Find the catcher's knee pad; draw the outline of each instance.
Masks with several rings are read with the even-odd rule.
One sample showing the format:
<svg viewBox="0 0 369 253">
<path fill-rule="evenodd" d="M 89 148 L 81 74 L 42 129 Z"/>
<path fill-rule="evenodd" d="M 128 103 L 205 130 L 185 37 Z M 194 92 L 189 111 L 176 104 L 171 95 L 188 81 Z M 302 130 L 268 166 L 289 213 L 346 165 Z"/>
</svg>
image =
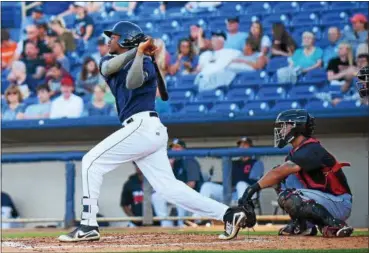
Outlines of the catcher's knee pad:
<svg viewBox="0 0 369 253">
<path fill-rule="evenodd" d="M 290 190 L 286 190 L 286 191 L 281 192 L 278 199 L 278 203 L 280 207 L 288 213 L 291 217 L 296 218 L 299 216 L 299 212 L 302 207 L 304 203 L 302 199 L 299 195 L 299 194 L 294 192 Z"/>
</svg>

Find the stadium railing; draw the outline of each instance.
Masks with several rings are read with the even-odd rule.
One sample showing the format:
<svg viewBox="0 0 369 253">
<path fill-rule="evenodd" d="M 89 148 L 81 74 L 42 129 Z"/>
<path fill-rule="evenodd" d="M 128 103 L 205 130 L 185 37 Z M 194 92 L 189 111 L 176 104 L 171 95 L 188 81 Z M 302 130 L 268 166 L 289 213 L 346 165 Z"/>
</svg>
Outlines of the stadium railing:
<svg viewBox="0 0 369 253">
<path fill-rule="evenodd" d="M 67 228 L 73 225 L 76 220 L 75 213 L 74 197 L 75 189 L 75 161 L 81 161 L 85 152 L 35 152 L 31 153 L 24 153 L 2 154 L 1 163 L 23 163 L 34 162 L 61 161 L 65 162 L 66 182 L 65 214 L 63 218 L 44 218 L 4 219 L 3 222 L 33 223 L 42 222 L 64 222 L 64 226 Z M 286 155 L 290 148 L 279 149 L 271 147 L 253 147 L 248 149 L 232 148 L 195 149 L 189 149 L 181 151 L 168 151 L 168 157 L 216 157 L 222 159 L 223 185 L 224 203 L 229 205 L 231 201 L 232 191 L 232 181 L 231 177 L 232 173 L 231 160 L 232 157 L 247 156 L 267 156 Z M 144 186 L 144 194 L 143 217 L 98 218 L 98 221 L 143 221 L 143 223 L 149 225 L 158 220 L 199 220 L 210 219 L 206 217 L 152 217 L 151 201 L 149 195 L 151 186 L 145 179 Z M 288 220 L 288 217 L 282 216 L 271 216 L 264 215 L 258 216 L 258 220 Z"/>
</svg>

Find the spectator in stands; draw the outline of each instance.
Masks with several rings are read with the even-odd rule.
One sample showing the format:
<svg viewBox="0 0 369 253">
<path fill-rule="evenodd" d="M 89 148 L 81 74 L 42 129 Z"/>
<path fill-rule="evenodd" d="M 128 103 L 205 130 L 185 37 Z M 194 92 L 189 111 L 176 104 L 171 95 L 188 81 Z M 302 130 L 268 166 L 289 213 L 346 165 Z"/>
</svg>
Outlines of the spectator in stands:
<svg viewBox="0 0 369 253">
<path fill-rule="evenodd" d="M 278 69 L 277 74 L 279 82 L 284 83 L 296 83 L 298 75 L 304 74 L 310 71 L 322 67 L 322 58 L 323 52 L 321 48 L 315 46 L 315 37 L 313 33 L 309 32 L 304 32 L 302 36 L 303 40 L 302 45 L 303 43 L 303 48 L 300 48 L 295 51 L 292 57 L 292 61 L 290 62 L 290 66 Z"/>
<path fill-rule="evenodd" d="M 341 42 L 341 35 L 340 31 L 338 27 L 330 27 L 328 30 L 328 36 L 329 44 L 328 46 L 324 48 L 323 55 L 323 59 L 324 67 L 327 68 L 328 66 L 329 61 L 333 58 L 334 58 L 338 56 L 338 46 Z"/>
<path fill-rule="evenodd" d="M 185 7 L 187 11 L 193 13 L 206 12 L 213 11 L 219 6 L 223 3 L 221 2 L 199 2 L 191 1 L 187 3 L 186 3 Z"/>
<path fill-rule="evenodd" d="M 66 52 L 72 53 L 73 52 L 76 50 L 76 45 L 73 34 L 72 32 L 66 29 L 65 23 L 63 19 L 61 18 L 56 18 L 52 20 L 50 24 L 51 29 L 57 34 L 59 40 L 63 42 L 65 47 Z"/>
<path fill-rule="evenodd" d="M 248 35 L 246 32 L 240 32 L 239 29 L 239 17 L 231 17 L 226 20 L 227 29 L 227 39 L 225 43 L 224 48 L 228 48 L 237 50 L 242 51 L 244 47 L 246 39 L 247 39 Z"/>
<path fill-rule="evenodd" d="M 97 41 L 98 47 L 97 45 L 98 52 L 93 54 L 92 57 L 95 61 L 98 65 L 102 57 L 108 54 L 109 50 L 108 41 L 108 37 L 106 36 L 100 36 Z"/>
<path fill-rule="evenodd" d="M 100 81 L 100 75 L 99 70 L 97 64 L 92 57 L 86 57 L 84 60 L 82 67 L 82 70 L 77 80 L 76 87 L 76 91 L 79 93 L 85 94 L 89 94 L 93 93 L 95 87 Z"/>
<path fill-rule="evenodd" d="M 61 95 L 52 101 L 50 113 L 50 119 L 63 118 L 76 118 L 81 117 L 83 110 L 83 99 L 78 96 L 73 94 L 74 87 L 73 80 L 68 78 L 63 78 L 61 81 Z"/>
<path fill-rule="evenodd" d="M 36 6 L 36 7 L 32 9 L 32 12 L 31 17 L 26 17 L 22 25 L 22 33 L 28 25 L 35 25 L 47 23 L 48 22 L 47 18 L 44 14 L 44 12 L 42 6 Z"/>
<path fill-rule="evenodd" d="M 204 30 L 203 29 L 203 28 L 198 25 L 191 25 L 190 28 L 190 34 L 189 38 L 192 44 L 194 50 L 197 55 L 211 48 L 211 44 L 209 40 L 206 39 Z"/>
<path fill-rule="evenodd" d="M 135 162 L 133 162 L 136 171 L 134 174 L 130 175 L 128 179 L 125 183 L 121 194 L 120 205 L 127 216 L 132 217 L 142 217 L 143 215 L 143 185 L 144 177 L 141 171 Z M 129 227 L 142 226 L 142 221 L 133 221 L 129 223 Z M 153 209 L 153 216 L 155 216 L 155 213 Z"/>
<path fill-rule="evenodd" d="M 199 63 L 197 69 L 198 75 L 196 76 L 195 83 L 199 87 L 199 91 L 210 90 L 220 86 L 228 86 L 232 81 L 236 75 L 233 71 L 227 71 L 226 68 L 230 63 L 234 59 L 241 55 L 240 51 L 232 49 L 225 49 L 224 44 L 227 38 L 225 33 L 221 31 L 212 32 L 212 38 L 211 40 L 213 51 L 207 51 L 201 54 L 199 59 Z"/>
<path fill-rule="evenodd" d="M 50 52 L 50 50 L 47 46 L 44 41 L 39 40 L 38 35 L 38 30 L 36 25 L 30 25 L 26 27 L 27 36 L 26 39 L 21 41 L 17 44 L 17 48 L 16 52 L 15 59 L 19 59 L 25 57 L 25 46 L 28 42 L 32 42 L 36 44 L 39 50 L 38 54 L 41 58 L 44 53 Z"/>
<path fill-rule="evenodd" d="M 165 45 L 165 44 L 162 39 L 156 39 L 155 38 L 154 43 L 157 48 L 157 50 L 155 53 L 155 58 L 160 71 L 162 76 L 165 77 L 169 70 L 170 62 L 170 55 L 167 51 Z"/>
<path fill-rule="evenodd" d="M 114 9 L 112 10 L 122 13 L 126 13 L 128 17 L 133 15 L 137 5 L 137 2 L 135 1 L 129 1 L 127 2 L 113 2 L 112 8 Z"/>
<path fill-rule="evenodd" d="M 267 55 L 271 46 L 271 42 L 269 37 L 266 35 L 264 35 L 263 27 L 261 23 L 257 21 L 253 22 L 250 28 L 250 32 L 248 38 L 250 40 L 254 42 L 257 46 L 257 51 L 263 53 L 261 54 Z"/>
<path fill-rule="evenodd" d="M 109 104 L 104 101 L 105 89 L 103 86 L 97 85 L 94 88 L 94 97 L 92 101 L 90 102 L 85 106 L 83 116 L 115 116 L 117 115 L 112 104 Z"/>
<path fill-rule="evenodd" d="M 94 23 L 92 18 L 88 15 L 87 14 L 86 6 L 86 2 L 74 2 L 73 4 L 75 8 L 76 18 L 74 24 L 74 29 L 73 34 L 76 39 L 85 41 L 86 42 L 89 40 L 93 33 L 94 29 Z"/>
<path fill-rule="evenodd" d="M 367 17 L 363 14 L 356 14 L 351 18 L 351 22 L 353 31 L 350 30 L 345 32 L 344 36 L 344 40 L 351 44 L 355 52 L 357 48 L 360 43 L 367 43 L 368 39 L 368 22 Z"/>
<path fill-rule="evenodd" d="M 52 50 L 57 62 L 59 62 L 62 66 L 67 72 L 70 72 L 70 64 L 69 60 L 66 56 L 64 52 L 65 52 L 65 48 L 63 42 L 58 40 L 57 40 L 53 43 Z"/>
<path fill-rule="evenodd" d="M 36 26 L 38 30 L 38 39 L 41 41 L 45 41 L 45 39 L 47 35 L 48 26 L 47 23 L 40 23 L 42 24 L 37 24 Z"/>
<path fill-rule="evenodd" d="M 284 24 L 280 23 L 274 23 L 272 27 L 273 40 L 271 53 L 272 57 L 279 56 L 292 56 L 298 46 L 292 37 L 288 32 L 285 27 Z"/>
<path fill-rule="evenodd" d="M 171 158 L 170 162 L 172 166 L 174 175 L 177 179 L 183 182 L 193 189 L 199 191 L 203 182 L 203 177 L 201 171 L 200 166 L 196 159 L 192 158 Z M 168 215 L 167 201 L 160 196 L 156 193 L 153 193 L 152 198 L 152 202 L 154 207 L 155 213 L 159 216 L 163 217 Z M 169 146 L 171 150 L 176 151 L 180 151 L 186 149 L 186 145 L 184 141 L 175 138 Z M 174 222 L 165 220 L 161 222 L 161 227 L 172 227 Z M 182 207 L 177 207 L 177 212 L 179 217 L 186 216 L 186 212 Z M 178 226 L 183 228 L 184 222 L 182 221 L 178 221 Z"/>
<path fill-rule="evenodd" d="M 45 44 L 46 44 L 48 48 L 52 48 L 53 44 L 58 38 L 58 36 L 56 32 L 51 29 L 48 29 L 46 35 L 45 40 Z M 74 41 L 74 38 L 73 39 Z"/>
<path fill-rule="evenodd" d="M 363 43 L 359 44 L 357 48 L 356 49 L 356 57 L 357 57 L 362 54 L 367 54 L 369 53 L 368 44 L 369 40 L 368 42 L 368 39 L 366 43 Z"/>
<path fill-rule="evenodd" d="M 35 89 L 33 88 L 37 86 L 37 81 L 28 76 L 27 75 L 26 65 L 21 61 L 13 61 L 11 69 L 9 74 L 7 77 L 7 81 L 8 79 L 9 83 L 15 85 L 20 89 L 22 96 L 23 99 L 27 98 L 30 94 L 30 91 Z"/>
<path fill-rule="evenodd" d="M 2 71 L 7 68 L 10 68 L 11 65 L 17 48 L 17 43 L 11 40 L 9 32 L 5 29 L 1 29 L 1 69 Z"/>
<path fill-rule="evenodd" d="M 262 177 L 264 173 L 264 166 L 263 162 L 253 157 L 246 156 L 241 158 L 237 160 L 232 161 L 232 186 L 237 196 L 237 200 L 241 198 L 244 192 L 248 186 L 252 185 L 258 181 Z M 211 182 L 206 182 L 201 186 L 200 194 L 214 199 L 219 201 L 223 201 L 223 186 L 221 183 Z M 251 139 L 247 137 L 241 137 L 237 142 L 237 147 L 247 149 L 253 146 L 253 143 Z M 252 198 L 257 198 L 256 193 Z"/>
<path fill-rule="evenodd" d="M 4 219 L 12 219 L 19 218 L 19 214 L 9 194 L 6 193 L 2 191 L 1 194 L 1 218 Z M 1 228 L 4 229 L 13 228 L 15 224 L 9 223 L 3 223 L 2 221 L 1 226 Z"/>
<path fill-rule="evenodd" d="M 243 72 L 254 71 L 259 70 L 264 68 L 267 63 L 268 59 L 266 56 L 261 53 L 257 51 L 258 46 L 255 42 L 255 41 L 251 39 L 247 39 L 243 49 L 243 55 L 240 56 L 235 59 L 234 58 L 228 66 L 227 69 L 238 73 L 239 72 Z"/>
<path fill-rule="evenodd" d="M 23 99 L 22 96 L 21 92 L 18 86 L 14 84 L 13 84 L 9 86 L 5 92 L 5 98 L 6 102 L 7 103 L 2 106 L 2 111 L 1 115 L 2 120 L 14 120 L 22 118 L 25 108 L 24 104 L 22 104 Z"/>
<path fill-rule="evenodd" d="M 350 69 L 354 64 L 353 52 L 350 44 L 346 43 L 340 43 L 339 48 L 338 57 L 332 58 L 329 62 L 327 69 L 327 78 L 330 82 L 330 85 L 337 85 L 341 86 L 341 90 L 343 93 L 347 92 L 351 85 L 353 77 Z"/>
<path fill-rule="evenodd" d="M 51 106 L 50 95 L 50 89 L 48 85 L 47 84 L 44 84 L 37 86 L 37 94 L 39 102 L 36 104 L 29 105 L 26 109 L 24 115 L 23 119 L 40 119 L 49 118 Z"/>
<path fill-rule="evenodd" d="M 170 105 L 167 101 L 163 101 L 160 96 L 159 90 L 157 88 L 156 93 L 155 105 L 155 109 L 159 114 L 163 114 L 170 113 L 172 112 Z"/>
<path fill-rule="evenodd" d="M 194 72 L 194 70 L 196 70 L 198 62 L 198 57 L 195 53 L 191 42 L 189 39 L 181 39 L 178 43 L 177 55 L 177 59 L 175 61 L 170 67 L 170 75 L 174 75 L 178 73 L 183 74 L 190 74 Z"/>
<path fill-rule="evenodd" d="M 46 76 L 46 80 L 50 88 L 51 97 L 52 96 L 58 95 L 60 92 L 62 79 L 69 79 L 71 83 L 73 83 L 73 79 L 71 75 L 61 67 L 63 66 L 58 62 L 56 62 L 47 72 Z"/>
<path fill-rule="evenodd" d="M 45 74 L 45 61 L 39 55 L 39 49 L 35 43 L 31 42 L 27 42 L 25 46 L 25 57 L 22 58 L 22 60 L 26 66 L 26 70 L 27 76 L 36 80 L 41 80 L 44 78 Z M 30 90 L 35 91 L 34 87 Z"/>
</svg>

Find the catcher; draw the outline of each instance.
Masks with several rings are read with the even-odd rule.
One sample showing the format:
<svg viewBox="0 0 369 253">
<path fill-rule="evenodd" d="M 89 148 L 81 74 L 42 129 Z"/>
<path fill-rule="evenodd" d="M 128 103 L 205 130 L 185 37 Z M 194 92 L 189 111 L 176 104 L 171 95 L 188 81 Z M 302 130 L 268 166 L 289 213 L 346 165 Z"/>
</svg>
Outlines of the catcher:
<svg viewBox="0 0 369 253">
<path fill-rule="evenodd" d="M 254 193 L 266 188 L 278 185 L 286 178 L 290 175 L 295 174 L 299 181 L 302 183 L 303 187 L 298 189 L 287 189 L 280 191 L 278 198 L 278 202 L 281 208 L 285 210 L 291 217 L 291 223 L 279 231 L 279 235 L 315 235 L 316 233 L 310 224 L 317 225 L 321 233 L 326 237 L 347 237 L 351 235 L 353 231 L 352 227 L 348 226 L 345 222 L 350 215 L 352 206 L 352 195 L 344 173 L 342 167 L 351 165 L 347 163 L 340 163 L 322 146 L 318 140 L 312 137 L 315 127 L 315 122 L 313 117 L 305 110 L 298 110 L 294 109 L 281 112 L 276 119 L 274 131 L 275 146 L 281 148 L 290 143 L 293 148 L 288 155 L 283 164 L 277 166 L 269 172 L 255 184 L 247 188 L 239 202 L 239 207 L 245 204 L 249 207 L 251 198 Z"/>
</svg>

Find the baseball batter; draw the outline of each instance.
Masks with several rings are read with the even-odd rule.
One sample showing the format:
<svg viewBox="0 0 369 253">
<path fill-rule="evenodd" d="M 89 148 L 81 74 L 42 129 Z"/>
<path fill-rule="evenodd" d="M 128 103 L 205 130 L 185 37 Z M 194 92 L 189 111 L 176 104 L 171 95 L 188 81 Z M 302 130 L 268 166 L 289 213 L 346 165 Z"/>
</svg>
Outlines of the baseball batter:
<svg viewBox="0 0 369 253">
<path fill-rule="evenodd" d="M 191 212 L 223 221 L 225 225 L 225 232 L 218 238 L 227 240 L 235 237 L 241 227 L 253 227 L 256 222 L 255 212 L 248 206 L 230 208 L 223 204 L 203 196 L 175 178 L 167 154 L 167 146 L 168 138 L 167 129 L 161 122 L 155 110 L 155 98 L 158 78 L 158 74 L 150 57 L 154 54 L 156 49 L 152 40 L 147 38 L 138 26 L 129 22 L 124 21 L 116 23 L 113 29 L 103 32 L 110 38 L 109 45 L 109 55 L 103 57 L 99 65 L 101 74 L 105 79 L 115 97 L 117 109 L 122 127 L 91 149 L 82 159 L 83 208 L 80 226 L 68 234 L 59 236 L 59 240 L 63 242 L 90 241 L 101 239 L 96 216 L 99 210 L 98 203 L 103 176 L 123 163 L 134 161 L 157 193 L 161 195 L 166 200 Z"/>
</svg>

